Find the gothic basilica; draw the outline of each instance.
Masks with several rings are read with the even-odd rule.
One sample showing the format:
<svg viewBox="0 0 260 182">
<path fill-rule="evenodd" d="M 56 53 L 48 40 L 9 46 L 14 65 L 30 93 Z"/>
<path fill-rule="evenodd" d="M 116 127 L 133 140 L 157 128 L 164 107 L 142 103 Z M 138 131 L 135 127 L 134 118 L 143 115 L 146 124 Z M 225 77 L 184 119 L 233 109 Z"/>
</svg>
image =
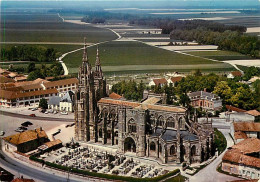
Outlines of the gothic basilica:
<svg viewBox="0 0 260 182">
<path fill-rule="evenodd" d="M 85 142 L 91 141 L 94 142 L 101 142 L 105 145 L 114 145 L 118 146 L 118 153 L 132 152 L 141 157 L 150 157 L 158 159 L 163 163 L 180 163 L 185 162 L 188 164 L 205 161 L 214 154 L 215 151 L 213 143 L 214 139 L 214 131 L 212 127 L 212 123 L 208 120 L 198 121 L 196 117 L 191 117 L 187 109 L 183 107 L 162 104 L 162 99 L 158 97 L 146 97 L 140 102 L 129 101 L 121 97 L 108 97 L 108 88 L 102 72 L 98 48 L 96 57 L 95 68 L 92 68 L 89 62 L 86 45 L 85 43 L 84 48 L 82 63 L 79 69 L 78 76 L 79 83 L 77 91 L 75 95 L 75 140 Z"/>
</svg>

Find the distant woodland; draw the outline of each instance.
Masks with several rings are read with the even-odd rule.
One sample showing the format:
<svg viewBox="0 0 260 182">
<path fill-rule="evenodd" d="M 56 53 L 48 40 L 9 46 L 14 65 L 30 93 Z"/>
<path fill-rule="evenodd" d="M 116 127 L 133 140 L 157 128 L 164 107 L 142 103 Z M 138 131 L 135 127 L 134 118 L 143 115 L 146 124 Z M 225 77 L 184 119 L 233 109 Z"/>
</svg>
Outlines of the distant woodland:
<svg viewBox="0 0 260 182">
<path fill-rule="evenodd" d="M 24 45 L 20 46 L 13 46 L 9 48 L 1 48 L 1 60 L 4 61 L 25 61 L 44 62 L 51 62 L 55 61 L 58 57 L 58 51 L 52 48 L 48 48 L 41 46 L 35 46 Z"/>
</svg>

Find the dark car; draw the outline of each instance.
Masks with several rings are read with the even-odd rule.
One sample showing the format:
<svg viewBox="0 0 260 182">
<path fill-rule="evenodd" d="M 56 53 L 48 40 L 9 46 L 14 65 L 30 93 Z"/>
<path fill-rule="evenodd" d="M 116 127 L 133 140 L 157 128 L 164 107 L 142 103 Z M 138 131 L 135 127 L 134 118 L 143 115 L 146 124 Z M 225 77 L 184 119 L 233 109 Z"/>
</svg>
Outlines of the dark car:
<svg viewBox="0 0 260 182">
<path fill-rule="evenodd" d="M 28 127 L 30 125 L 34 125 L 29 121 L 27 121 L 21 124 L 21 125 L 25 127 Z"/>
<path fill-rule="evenodd" d="M 31 114 L 28 116 L 35 117 L 37 116 L 35 114 Z"/>
</svg>

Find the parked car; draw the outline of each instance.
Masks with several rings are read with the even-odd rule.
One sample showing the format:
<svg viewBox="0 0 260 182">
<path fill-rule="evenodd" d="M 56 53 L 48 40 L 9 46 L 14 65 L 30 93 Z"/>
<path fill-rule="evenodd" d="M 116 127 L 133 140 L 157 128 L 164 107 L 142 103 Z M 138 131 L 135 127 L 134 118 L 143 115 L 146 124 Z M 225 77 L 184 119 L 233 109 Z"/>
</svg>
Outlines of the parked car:
<svg viewBox="0 0 260 182">
<path fill-rule="evenodd" d="M 28 110 L 31 110 L 35 108 L 29 107 Z"/>
<path fill-rule="evenodd" d="M 50 112 L 46 111 L 45 110 L 45 114 L 48 114 Z"/>
<path fill-rule="evenodd" d="M 25 127 L 28 127 L 30 125 L 34 125 L 29 121 L 27 121 L 21 124 L 21 125 Z"/>
<path fill-rule="evenodd" d="M 4 136 L 5 134 L 5 132 L 4 131 L 0 131 L 0 136 Z"/>
<path fill-rule="evenodd" d="M 63 115 L 68 115 L 68 112 L 64 111 L 60 113 Z"/>
<path fill-rule="evenodd" d="M 56 114 L 59 112 L 55 111 L 52 113 Z"/>
<path fill-rule="evenodd" d="M 28 116 L 32 117 L 36 117 L 36 115 L 35 114 L 31 114 Z"/>
<path fill-rule="evenodd" d="M 34 108 L 30 110 L 35 111 L 38 109 Z"/>
</svg>

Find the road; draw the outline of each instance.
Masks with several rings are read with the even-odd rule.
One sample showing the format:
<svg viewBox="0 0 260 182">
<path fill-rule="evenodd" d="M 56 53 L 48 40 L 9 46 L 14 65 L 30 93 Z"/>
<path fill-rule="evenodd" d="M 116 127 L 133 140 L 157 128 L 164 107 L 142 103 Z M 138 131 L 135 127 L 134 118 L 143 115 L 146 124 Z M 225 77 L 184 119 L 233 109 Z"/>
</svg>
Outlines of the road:
<svg viewBox="0 0 260 182">
<path fill-rule="evenodd" d="M 203 169 L 193 176 L 190 177 L 190 182 L 222 182 L 229 181 L 238 180 L 241 178 L 238 178 L 220 173 L 216 171 L 216 169 L 221 162 L 224 154 L 227 149 L 211 163 Z M 217 124 L 221 128 L 217 128 L 222 132 L 225 137 L 227 141 L 227 148 L 233 145 L 234 145 L 233 141 L 229 134 L 230 130 L 229 122 L 225 127 L 222 123 L 222 125 Z M 224 128 L 226 129 L 221 129 Z M 215 125 L 214 127 L 216 127 Z"/>
<path fill-rule="evenodd" d="M 0 115 L 9 116 L 19 118 L 31 119 L 36 120 L 52 121 L 72 122 L 74 122 L 74 119 L 57 118 L 49 117 L 39 117 L 41 116 L 32 117 L 28 115 L 21 114 L 15 113 L 4 111 L 1 110 L 0 113 Z"/>
<path fill-rule="evenodd" d="M 31 178 L 32 178 L 37 181 L 43 181 L 58 182 L 67 181 L 67 176 L 58 176 L 57 174 L 48 172 L 44 170 L 40 170 L 39 168 L 35 167 L 30 167 L 32 166 L 22 164 L 13 159 L 9 157 L 4 153 L 3 154 L 2 149 L 0 152 L 1 156 L 0 161 L 1 167 L 8 169 L 11 169 L 16 171 L 19 172 L 20 175 L 28 176 Z M 74 182 L 81 181 L 81 180 L 70 179 L 70 182 Z"/>
</svg>

